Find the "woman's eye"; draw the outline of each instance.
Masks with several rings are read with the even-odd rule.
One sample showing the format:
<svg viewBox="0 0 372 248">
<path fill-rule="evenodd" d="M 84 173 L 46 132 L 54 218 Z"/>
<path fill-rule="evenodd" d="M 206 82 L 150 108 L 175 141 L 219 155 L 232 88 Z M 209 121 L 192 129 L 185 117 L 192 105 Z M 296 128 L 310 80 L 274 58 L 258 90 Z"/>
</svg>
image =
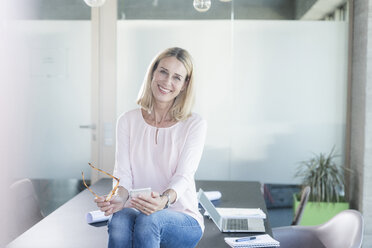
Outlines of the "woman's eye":
<svg viewBox="0 0 372 248">
<path fill-rule="evenodd" d="M 165 74 L 166 74 L 168 73 L 164 70 L 160 70 L 160 73 Z"/>
<path fill-rule="evenodd" d="M 175 80 L 180 81 L 181 81 L 181 78 L 179 77 L 175 77 Z"/>
</svg>

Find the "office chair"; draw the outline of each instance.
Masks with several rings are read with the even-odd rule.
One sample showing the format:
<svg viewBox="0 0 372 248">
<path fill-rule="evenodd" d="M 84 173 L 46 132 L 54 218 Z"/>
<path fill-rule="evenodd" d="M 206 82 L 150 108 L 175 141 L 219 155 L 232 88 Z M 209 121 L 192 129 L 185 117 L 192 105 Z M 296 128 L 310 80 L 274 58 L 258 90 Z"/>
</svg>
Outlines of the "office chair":
<svg viewBox="0 0 372 248">
<path fill-rule="evenodd" d="M 344 210 L 325 223 L 317 226 L 290 226 L 275 228 L 273 230 L 273 237 L 280 242 L 280 247 L 283 248 L 361 248 L 363 237 L 363 218 L 359 211 L 353 210 Z"/>
<path fill-rule="evenodd" d="M 27 230 L 35 224 L 44 218 L 44 217 L 41 211 L 33 185 L 30 179 L 26 178 L 27 179 L 22 179 L 15 182 L 10 186 L 11 197 L 12 216 L 10 228 L 10 234 L 12 240 Z"/>
<path fill-rule="evenodd" d="M 300 222 L 306 205 L 310 194 L 311 190 L 310 186 L 306 186 L 303 190 L 301 195 L 301 199 L 298 207 L 296 211 L 292 222 L 291 225 L 298 225 Z"/>
</svg>

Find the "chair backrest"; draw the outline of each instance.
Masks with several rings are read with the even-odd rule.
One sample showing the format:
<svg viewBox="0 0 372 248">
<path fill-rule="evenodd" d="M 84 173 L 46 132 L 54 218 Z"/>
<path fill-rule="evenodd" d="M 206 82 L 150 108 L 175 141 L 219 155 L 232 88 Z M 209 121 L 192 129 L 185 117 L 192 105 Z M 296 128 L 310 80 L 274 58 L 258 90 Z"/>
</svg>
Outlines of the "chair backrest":
<svg viewBox="0 0 372 248">
<path fill-rule="evenodd" d="M 325 223 L 317 226 L 300 226 L 298 225 L 281 227 L 272 229 L 274 238 L 278 240 L 281 248 L 361 248 L 363 237 L 363 218 L 359 211 L 353 210 L 344 210 Z"/>
<path fill-rule="evenodd" d="M 360 212 L 355 210 L 344 210 L 335 216 L 327 222 L 321 225 L 317 226 L 317 231 L 319 239 L 324 243 L 326 247 L 330 247 L 331 248 L 335 247 L 342 248 L 360 248 L 362 244 L 363 236 L 363 230 L 364 226 L 363 222 L 363 218 Z"/>
<path fill-rule="evenodd" d="M 12 212 L 12 219 L 10 229 L 10 234 L 12 239 L 17 237 L 42 219 L 43 219 L 43 215 L 41 211 L 37 197 L 35 193 L 33 185 L 30 179 L 22 179 L 15 182 L 10 186 L 10 191 L 12 196 L 11 200 Z"/>
<path fill-rule="evenodd" d="M 304 210 L 310 194 L 311 190 L 310 186 L 306 186 L 303 190 L 301 195 L 301 199 L 299 205 L 299 206 L 296 211 L 292 222 L 291 225 L 297 225 L 300 223 L 303 213 Z"/>
</svg>

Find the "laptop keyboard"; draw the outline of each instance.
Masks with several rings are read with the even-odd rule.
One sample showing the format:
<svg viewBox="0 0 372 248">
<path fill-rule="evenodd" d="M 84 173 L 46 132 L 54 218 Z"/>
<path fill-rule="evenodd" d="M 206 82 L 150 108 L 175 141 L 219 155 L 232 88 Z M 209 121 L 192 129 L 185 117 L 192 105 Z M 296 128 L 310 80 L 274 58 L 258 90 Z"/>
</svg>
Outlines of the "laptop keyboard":
<svg viewBox="0 0 372 248">
<path fill-rule="evenodd" d="M 246 219 L 227 219 L 227 225 L 226 223 L 227 230 L 248 230 L 248 220 Z"/>
</svg>

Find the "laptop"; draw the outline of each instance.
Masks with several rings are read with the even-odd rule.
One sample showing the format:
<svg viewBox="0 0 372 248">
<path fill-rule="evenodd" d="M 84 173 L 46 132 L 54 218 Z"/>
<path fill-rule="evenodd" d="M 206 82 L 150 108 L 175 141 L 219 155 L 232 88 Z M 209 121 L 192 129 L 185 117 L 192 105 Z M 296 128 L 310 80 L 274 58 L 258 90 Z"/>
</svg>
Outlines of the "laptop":
<svg viewBox="0 0 372 248">
<path fill-rule="evenodd" d="M 241 217 L 239 218 L 230 216 L 222 215 L 219 213 L 213 204 L 208 198 L 202 189 L 199 189 L 198 198 L 199 202 L 219 229 L 222 232 L 254 232 L 252 233 L 261 232 L 265 232 L 264 222 L 262 218 L 249 218 Z"/>
</svg>

